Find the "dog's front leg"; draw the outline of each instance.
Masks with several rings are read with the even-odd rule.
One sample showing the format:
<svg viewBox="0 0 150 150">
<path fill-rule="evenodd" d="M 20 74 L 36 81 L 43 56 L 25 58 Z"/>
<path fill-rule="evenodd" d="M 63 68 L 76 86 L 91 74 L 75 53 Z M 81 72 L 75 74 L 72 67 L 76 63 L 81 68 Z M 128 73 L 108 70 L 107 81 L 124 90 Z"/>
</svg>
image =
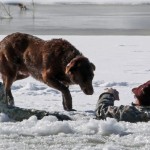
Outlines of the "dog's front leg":
<svg viewBox="0 0 150 150">
<path fill-rule="evenodd" d="M 63 102 L 63 104 L 64 110 L 71 111 L 72 109 L 72 98 L 68 87 L 64 85 L 55 78 L 54 77 L 50 77 L 47 73 L 44 73 L 42 74 L 44 83 L 46 83 L 48 86 L 58 90 L 62 92 Z"/>
<path fill-rule="evenodd" d="M 72 98 L 68 87 L 64 87 L 66 88 L 64 92 L 62 92 L 63 104 L 64 110 L 71 111 L 72 111 Z"/>
<path fill-rule="evenodd" d="M 51 79 L 47 84 L 51 87 L 52 87 L 62 92 L 62 94 L 63 102 L 62 102 L 64 110 L 71 111 L 72 109 L 72 98 L 70 93 L 69 88 L 62 84 L 57 80 L 55 79 Z"/>
</svg>

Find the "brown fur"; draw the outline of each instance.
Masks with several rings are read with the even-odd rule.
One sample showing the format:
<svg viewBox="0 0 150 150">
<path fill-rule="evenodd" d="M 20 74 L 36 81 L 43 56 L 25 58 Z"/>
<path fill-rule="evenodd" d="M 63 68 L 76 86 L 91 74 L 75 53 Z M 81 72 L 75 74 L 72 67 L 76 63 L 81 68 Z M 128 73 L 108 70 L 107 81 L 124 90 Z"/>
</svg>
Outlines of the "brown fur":
<svg viewBox="0 0 150 150">
<path fill-rule="evenodd" d="M 14 81 L 26 78 L 30 75 L 36 79 L 46 84 L 51 87 L 56 89 L 62 92 L 63 100 L 63 106 L 65 110 L 72 110 L 72 98 L 68 86 L 71 84 L 79 84 L 84 93 L 89 95 L 93 94 L 92 80 L 94 75 L 93 72 L 95 70 L 95 66 L 85 57 L 72 45 L 68 41 L 61 39 L 54 39 L 47 41 L 45 41 L 32 35 L 20 33 L 14 33 L 9 35 L 3 39 L 0 43 L 0 71 L 2 75 L 2 78 L 5 89 L 6 95 L 6 103 L 9 105 L 13 105 L 14 103 L 13 97 L 11 91 L 11 87 Z"/>
</svg>

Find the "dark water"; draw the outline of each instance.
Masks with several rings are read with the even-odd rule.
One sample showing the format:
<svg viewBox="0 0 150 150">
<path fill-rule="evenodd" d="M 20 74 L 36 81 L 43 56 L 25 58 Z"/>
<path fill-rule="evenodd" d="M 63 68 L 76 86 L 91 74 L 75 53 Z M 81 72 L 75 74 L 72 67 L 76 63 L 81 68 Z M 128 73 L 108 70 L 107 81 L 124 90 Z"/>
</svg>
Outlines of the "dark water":
<svg viewBox="0 0 150 150">
<path fill-rule="evenodd" d="M 91 5 L 35 5 L 33 10 L 33 5 L 27 6 L 29 9 L 25 11 L 21 11 L 19 7 L 10 5 L 9 6 L 10 11 L 13 18 L 11 19 L 0 19 L 0 34 L 8 34 L 14 32 L 24 32 L 32 34 L 48 35 L 108 35 L 150 35 L 150 5 Z M 2 7 L 0 7 L 0 18 L 6 14 Z"/>
</svg>

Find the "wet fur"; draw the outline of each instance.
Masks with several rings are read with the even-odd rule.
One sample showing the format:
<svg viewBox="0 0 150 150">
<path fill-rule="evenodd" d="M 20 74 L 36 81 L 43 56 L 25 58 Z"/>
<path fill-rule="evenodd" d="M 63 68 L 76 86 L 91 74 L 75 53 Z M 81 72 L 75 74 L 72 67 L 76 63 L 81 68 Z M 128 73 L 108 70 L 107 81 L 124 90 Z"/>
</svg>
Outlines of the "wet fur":
<svg viewBox="0 0 150 150">
<path fill-rule="evenodd" d="M 51 87 L 56 89 L 62 92 L 63 100 L 63 105 L 65 110 L 72 110 L 72 99 L 68 87 L 70 84 L 74 84 L 69 75 L 70 67 L 67 74 L 67 66 L 74 58 L 84 60 L 84 63 L 90 64 L 87 58 L 82 55 L 76 48 L 67 41 L 62 39 L 54 39 L 47 41 L 45 41 L 37 37 L 28 34 L 18 33 L 14 33 L 7 36 L 0 42 L 0 71 L 2 75 L 2 78 L 5 89 L 6 95 L 6 103 L 9 105 L 13 105 L 14 103 L 13 97 L 11 91 L 11 87 L 14 81 L 26 78 L 31 75 L 34 78 L 46 84 Z"/>
</svg>

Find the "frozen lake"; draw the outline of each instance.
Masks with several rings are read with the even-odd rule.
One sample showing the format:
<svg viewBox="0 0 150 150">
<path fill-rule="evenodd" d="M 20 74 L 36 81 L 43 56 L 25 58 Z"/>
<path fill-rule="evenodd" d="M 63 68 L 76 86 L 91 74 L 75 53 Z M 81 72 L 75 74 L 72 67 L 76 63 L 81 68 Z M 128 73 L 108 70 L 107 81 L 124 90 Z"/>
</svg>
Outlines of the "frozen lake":
<svg viewBox="0 0 150 150">
<path fill-rule="evenodd" d="M 150 70 L 149 66 L 150 62 L 149 55 L 150 57 L 150 36 L 70 36 L 38 35 L 41 39 L 62 38 L 66 39 L 69 41 L 94 63 L 96 67 L 94 81 L 93 79 L 94 94 L 90 96 L 85 95 L 81 90 L 78 85 L 73 85 L 69 87 L 73 98 L 73 108 L 78 111 L 72 112 L 63 111 L 61 93 L 37 81 L 30 77 L 24 80 L 20 80 L 14 83 L 12 87 L 12 92 L 14 96 L 16 106 L 24 108 L 32 108 L 51 112 L 56 111 L 70 116 L 74 121 L 57 121 L 57 119 L 53 117 L 46 117 L 41 120 L 37 120 L 35 116 L 33 116 L 27 120 L 24 120 L 20 122 L 11 122 L 4 114 L 0 113 L 0 150 L 149 150 L 150 146 L 150 121 L 146 123 L 138 122 L 140 123 L 118 122 L 112 119 L 108 119 L 107 121 L 101 120 L 95 120 L 94 112 L 99 95 L 107 87 L 116 88 L 120 94 L 120 101 L 116 101 L 114 105 L 129 104 L 134 101 L 134 96 L 131 91 L 131 89 L 149 80 Z M 1 40 L 5 36 L 0 36 Z"/>
<path fill-rule="evenodd" d="M 74 120 L 59 122 L 56 118 L 50 117 L 46 117 L 41 120 L 37 120 L 35 116 L 21 122 L 11 122 L 5 114 L 0 113 L 0 150 L 81 150 L 150 150 L 150 121 L 146 123 L 141 123 L 117 122 L 113 119 L 109 119 L 105 121 L 101 120 L 95 120 L 94 110 L 96 105 L 97 100 L 101 92 L 107 87 L 117 88 L 120 93 L 120 101 L 115 103 L 115 105 L 130 105 L 134 98 L 131 89 L 149 80 L 149 76 L 150 70 L 149 66 L 150 46 L 150 5 L 98 5 L 94 4 L 90 5 L 59 5 L 35 5 L 34 12 L 32 5 L 27 5 L 29 10 L 21 12 L 19 6 L 9 6 L 10 11 L 13 19 L 1 19 L 7 17 L 2 5 L 0 8 L 0 41 L 8 34 L 19 31 L 37 35 L 42 39 L 61 38 L 67 39 L 96 65 L 95 75 L 93 85 L 95 93 L 90 96 L 85 96 L 77 85 L 71 86 L 70 89 L 73 99 L 73 105 L 77 112 L 67 112 L 63 110 L 62 105 L 61 94 L 57 91 L 48 87 L 32 78 L 29 78 L 13 83 L 12 90 L 15 100 L 16 107 L 31 108 L 52 112 L 58 111 L 68 115 Z M 120 36 L 102 36 L 104 35 L 122 35 Z M 135 35 L 133 36 L 125 36 L 127 35 Z"/>
<path fill-rule="evenodd" d="M 7 34 L 18 31 L 32 34 L 47 35 L 150 35 L 150 5 L 98 5 L 94 4 L 90 5 L 86 4 L 87 5 L 70 5 L 72 4 L 67 5 L 63 4 L 59 5 L 35 5 L 33 10 L 33 6 L 28 4 L 27 7 L 29 10 L 24 11 L 20 11 L 20 7 L 16 6 L 9 5 L 9 9 L 11 14 L 13 18 L 11 19 L 1 19 L 6 16 L 6 14 L 1 5 L 0 10 L 0 34 Z"/>
</svg>

